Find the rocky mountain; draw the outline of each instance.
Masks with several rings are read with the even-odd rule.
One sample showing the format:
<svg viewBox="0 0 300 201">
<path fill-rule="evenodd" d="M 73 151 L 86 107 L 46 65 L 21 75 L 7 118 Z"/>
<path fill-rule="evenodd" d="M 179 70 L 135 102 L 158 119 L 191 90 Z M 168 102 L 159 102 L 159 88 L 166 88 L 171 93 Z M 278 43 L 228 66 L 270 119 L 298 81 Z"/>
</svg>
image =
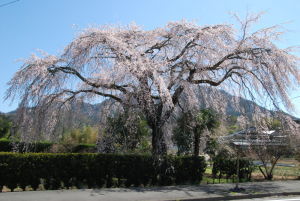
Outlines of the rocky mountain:
<svg viewBox="0 0 300 201">
<path fill-rule="evenodd" d="M 216 100 L 209 100 L 218 97 L 220 103 L 222 103 L 225 115 L 230 116 L 234 116 L 238 117 L 242 114 L 248 116 L 251 120 L 254 110 L 259 110 L 264 113 L 272 111 L 260 106 L 254 102 L 240 97 L 234 96 L 230 94 L 225 91 L 208 88 L 203 88 L 201 89 L 195 89 L 195 93 L 197 101 L 195 104 L 197 104 L 203 108 L 210 107 L 210 102 Z M 70 127 L 72 125 L 76 127 L 80 127 L 86 125 L 95 126 L 99 124 L 99 122 L 105 122 L 105 116 L 103 110 L 107 111 L 111 114 L 118 110 L 118 106 L 114 105 L 112 100 L 106 100 L 102 102 L 97 104 L 84 103 L 72 104 L 70 111 L 64 114 L 64 121 L 63 123 L 65 127 Z M 6 113 L 6 115 L 13 118 L 17 111 L 11 111 L 13 112 Z M 295 120 L 300 122 L 300 119 L 293 117 Z"/>
</svg>

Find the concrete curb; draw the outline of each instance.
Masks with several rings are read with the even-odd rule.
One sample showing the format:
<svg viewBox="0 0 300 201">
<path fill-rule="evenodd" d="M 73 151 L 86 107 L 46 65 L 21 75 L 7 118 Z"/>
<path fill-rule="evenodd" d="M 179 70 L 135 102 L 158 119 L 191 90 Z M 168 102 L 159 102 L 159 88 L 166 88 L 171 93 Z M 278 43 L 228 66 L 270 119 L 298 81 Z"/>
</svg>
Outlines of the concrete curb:
<svg viewBox="0 0 300 201">
<path fill-rule="evenodd" d="M 280 193 L 265 193 L 251 194 L 241 195 L 223 196 L 210 197 L 200 198 L 192 198 L 184 199 L 166 200 L 167 201 L 214 201 L 231 200 L 247 199 L 260 198 L 278 196 L 285 196 L 296 195 L 300 195 L 300 192 L 282 192 Z"/>
</svg>

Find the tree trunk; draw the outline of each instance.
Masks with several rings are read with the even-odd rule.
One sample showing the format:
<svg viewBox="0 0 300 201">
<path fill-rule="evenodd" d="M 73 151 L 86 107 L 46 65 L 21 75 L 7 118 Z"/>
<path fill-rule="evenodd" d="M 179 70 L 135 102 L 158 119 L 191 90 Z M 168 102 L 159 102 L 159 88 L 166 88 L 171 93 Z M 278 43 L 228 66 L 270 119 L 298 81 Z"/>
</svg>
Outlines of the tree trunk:
<svg viewBox="0 0 300 201">
<path fill-rule="evenodd" d="M 275 167 L 275 166 L 277 163 L 280 157 L 281 156 L 277 156 L 273 162 L 271 159 L 271 167 L 268 173 L 267 174 L 267 180 L 272 180 L 273 178 L 273 171 Z"/>
<path fill-rule="evenodd" d="M 194 156 L 198 156 L 200 151 L 200 146 L 199 148 L 200 144 L 200 133 L 196 131 L 194 133 Z"/>
<path fill-rule="evenodd" d="M 157 127 L 153 127 L 155 128 L 152 128 L 152 153 L 154 156 L 165 155 L 167 154 L 167 148 L 163 133 L 161 128 Z"/>
<path fill-rule="evenodd" d="M 267 179 L 268 180 L 272 180 L 273 178 L 273 174 L 272 173 L 268 173 L 267 176 L 266 180 Z"/>
<path fill-rule="evenodd" d="M 267 179 L 267 175 L 261 167 L 262 166 L 258 166 L 260 171 L 265 179 Z"/>
<path fill-rule="evenodd" d="M 261 167 L 260 165 L 259 168 L 259 169 L 262 174 L 263 174 L 264 178 L 264 179 L 268 180 L 272 180 L 273 179 L 273 175 L 272 171 L 268 170 L 267 166 L 264 166 L 265 172 Z"/>
<path fill-rule="evenodd" d="M 239 169 L 240 171 L 240 160 L 239 155 L 239 151 L 236 147 L 237 159 L 237 163 L 236 178 L 237 178 L 236 183 L 236 187 L 234 188 L 239 189 L 239 188 L 240 174 L 239 176 L 240 172 Z"/>
</svg>

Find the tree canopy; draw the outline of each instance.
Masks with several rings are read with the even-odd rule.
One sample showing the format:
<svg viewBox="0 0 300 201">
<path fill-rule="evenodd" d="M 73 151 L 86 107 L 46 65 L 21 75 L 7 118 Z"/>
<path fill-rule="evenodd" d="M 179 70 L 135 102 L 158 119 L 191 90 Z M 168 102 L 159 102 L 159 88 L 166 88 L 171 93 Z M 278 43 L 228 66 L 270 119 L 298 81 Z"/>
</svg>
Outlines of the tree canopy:
<svg viewBox="0 0 300 201">
<path fill-rule="evenodd" d="M 41 57 L 33 55 L 27 59 L 11 80 L 7 92 L 7 98 L 20 100 L 19 123 L 23 136 L 30 136 L 31 132 L 48 133 L 54 130 L 59 118 L 59 109 L 68 107 L 68 103 L 76 99 L 91 102 L 99 100 L 99 97 L 110 98 L 125 107 L 137 108 L 144 114 L 149 125 L 152 130 L 152 138 L 153 154 L 166 154 L 166 146 L 163 128 L 170 118 L 181 97 L 185 97 L 185 101 L 192 105 L 195 100 L 195 96 L 191 89 L 192 85 L 198 85 L 216 87 L 234 92 L 241 96 L 254 99 L 263 98 L 277 108 L 280 100 L 287 108 L 291 105 L 287 92 L 293 83 L 299 85 L 300 77 L 298 65 L 298 58 L 290 53 L 294 50 L 290 48 L 284 49 L 280 48 L 274 43 L 281 33 L 276 26 L 264 28 L 257 31 L 251 31 L 250 26 L 260 17 L 252 16 L 242 22 L 239 31 L 232 24 L 222 24 L 203 26 L 186 21 L 170 22 L 166 26 L 150 30 L 145 30 L 134 24 L 127 26 L 104 26 L 85 29 L 58 55 L 51 55 L 45 54 Z M 211 97 L 211 104 L 221 104 L 221 100 Z"/>
</svg>

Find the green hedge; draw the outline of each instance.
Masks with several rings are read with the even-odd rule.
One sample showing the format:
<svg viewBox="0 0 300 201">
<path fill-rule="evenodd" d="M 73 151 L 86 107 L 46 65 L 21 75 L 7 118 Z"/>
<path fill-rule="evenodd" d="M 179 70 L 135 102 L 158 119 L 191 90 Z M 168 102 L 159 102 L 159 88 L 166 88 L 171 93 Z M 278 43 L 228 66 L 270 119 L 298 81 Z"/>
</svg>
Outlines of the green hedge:
<svg viewBox="0 0 300 201">
<path fill-rule="evenodd" d="M 97 149 L 95 144 L 77 144 L 79 145 L 75 145 L 72 149 L 72 153 L 94 153 L 98 150 Z"/>
<path fill-rule="evenodd" d="M 14 151 L 23 153 L 26 152 L 41 153 L 45 153 L 49 152 L 49 151 L 55 143 L 45 142 L 28 143 L 22 142 L 13 142 L 7 139 L 3 138 L 1 139 L 0 140 L 0 152 L 12 152 Z M 69 150 L 64 152 L 79 153 L 95 153 L 96 151 L 96 145 L 92 144 L 79 144 L 77 145 L 66 145 L 66 146 L 71 148 Z"/>
<path fill-rule="evenodd" d="M 0 152 L 9 152 L 13 150 L 13 145 L 12 147 L 11 141 L 7 140 L 9 139 L 2 138 L 1 140 L 0 138 Z"/>
<path fill-rule="evenodd" d="M 24 152 L 45 152 L 49 150 L 53 144 L 54 143 L 46 142 L 29 143 L 21 142 L 13 142 L 7 139 L 0 139 L 0 152 L 9 152 L 13 151 Z"/>
<path fill-rule="evenodd" d="M 0 189 L 4 185 L 12 189 L 18 186 L 24 189 L 25 187 L 30 185 L 33 189 L 37 189 L 39 184 L 43 183 L 46 189 L 58 189 L 64 187 L 76 186 L 79 188 L 83 186 L 94 187 L 120 187 L 138 186 L 161 185 L 167 185 L 191 183 L 199 183 L 205 170 L 206 165 L 203 157 L 181 157 L 167 156 L 162 160 L 158 161 L 153 159 L 151 155 L 127 155 L 105 154 L 62 154 L 28 153 L 24 154 L 14 153 L 0 153 Z"/>
<path fill-rule="evenodd" d="M 228 158 L 227 158 L 216 156 L 213 160 L 213 167 L 212 172 L 213 178 L 217 178 L 220 179 L 224 176 L 227 179 L 233 179 L 236 174 L 237 170 L 237 163 L 236 159 Z M 241 180 L 250 181 L 251 179 L 251 174 L 254 169 L 254 166 L 251 160 L 243 158 L 239 160 L 239 177 Z"/>
</svg>

